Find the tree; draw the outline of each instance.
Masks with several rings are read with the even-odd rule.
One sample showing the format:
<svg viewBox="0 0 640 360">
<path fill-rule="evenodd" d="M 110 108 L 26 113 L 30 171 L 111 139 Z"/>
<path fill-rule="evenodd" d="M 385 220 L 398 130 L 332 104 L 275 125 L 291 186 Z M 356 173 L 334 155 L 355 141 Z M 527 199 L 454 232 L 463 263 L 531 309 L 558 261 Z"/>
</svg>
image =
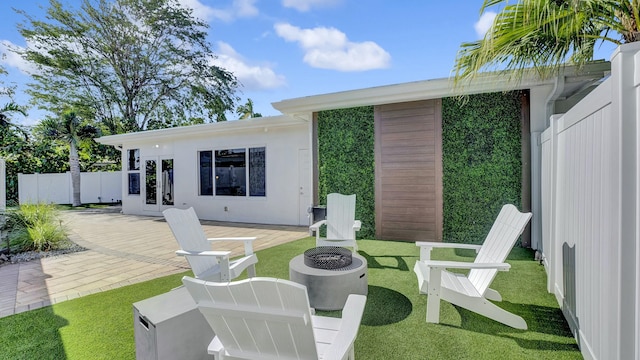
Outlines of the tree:
<svg viewBox="0 0 640 360">
<path fill-rule="evenodd" d="M 20 106 L 13 101 L 13 97 L 15 90 L 15 86 L 3 86 L 3 82 L 0 80 L 0 97 L 5 97 L 9 98 L 9 102 L 0 107 L 0 128 L 3 132 L 3 134 L 10 130 L 17 130 L 26 137 L 28 136 L 27 132 L 25 128 L 12 122 L 12 115 L 17 113 L 25 116 L 27 115 L 25 107 Z M 0 75 L 6 75 L 7 71 L 0 65 Z"/>
<path fill-rule="evenodd" d="M 3 133 L 10 131 L 11 129 L 16 130 L 22 134 L 26 138 L 28 138 L 28 132 L 24 127 L 19 125 L 12 122 L 11 118 L 13 113 L 18 113 L 24 116 L 27 116 L 26 110 L 22 107 L 13 102 L 10 102 L 0 107 L 0 127 L 3 131 Z"/>
<path fill-rule="evenodd" d="M 567 63 L 582 66 L 593 59 L 595 46 L 600 42 L 611 42 L 618 44 L 640 41 L 640 0 L 522 0 L 510 5 L 507 0 L 485 0 L 481 9 L 481 13 L 491 6 L 503 4 L 503 8 L 496 16 L 492 26 L 481 40 L 462 44 L 455 63 L 455 82 L 472 78 L 481 71 L 498 69 L 513 70 L 512 76 L 521 77 L 528 68 L 532 68 L 543 78 L 556 74 L 559 69 Z"/>
<path fill-rule="evenodd" d="M 179 0 L 83 0 L 79 10 L 66 10 L 58 0 L 50 0 L 46 21 L 37 20 L 23 11 L 17 11 L 26 19 L 18 28 L 28 44 L 25 49 L 13 49 L 38 68 L 28 92 L 39 107 L 59 113 L 69 105 L 78 110 L 87 109 L 113 133 L 144 130 L 151 121 L 168 126 L 180 125 L 195 118 L 216 119 L 221 112 L 220 108 L 232 110 L 237 100 L 234 94 L 238 83 L 233 74 L 211 63 L 215 57 L 206 38 L 207 24 L 193 17 L 191 10 L 181 7 Z"/>
<path fill-rule="evenodd" d="M 244 105 L 239 105 L 236 110 L 237 115 L 239 115 L 241 119 L 245 119 L 258 117 L 262 117 L 263 116 L 259 113 L 255 113 L 254 111 L 253 104 L 254 106 L 253 102 L 249 97 Z"/>
<path fill-rule="evenodd" d="M 78 151 L 81 142 L 92 139 L 99 134 L 94 126 L 87 124 L 73 111 L 65 111 L 59 118 L 48 117 L 43 120 L 36 126 L 35 131 L 41 134 L 46 138 L 61 141 L 69 145 L 69 164 L 72 181 L 73 199 L 72 206 L 81 206 L 80 189 L 80 167 Z"/>
<path fill-rule="evenodd" d="M 30 146 L 29 131 L 25 126 L 21 125 L 14 121 L 14 115 L 18 114 L 23 116 L 27 116 L 26 109 L 14 102 L 13 97 L 15 90 L 15 86 L 5 86 L 3 81 L 0 79 L 0 98 L 6 98 L 9 100 L 4 105 L 0 106 L 0 157 L 6 160 L 6 179 L 0 179 L 2 181 L 6 181 L 7 199 L 10 203 L 18 203 L 17 180 L 18 174 L 29 168 Z M 0 75 L 6 75 L 7 71 L 0 65 Z"/>
</svg>

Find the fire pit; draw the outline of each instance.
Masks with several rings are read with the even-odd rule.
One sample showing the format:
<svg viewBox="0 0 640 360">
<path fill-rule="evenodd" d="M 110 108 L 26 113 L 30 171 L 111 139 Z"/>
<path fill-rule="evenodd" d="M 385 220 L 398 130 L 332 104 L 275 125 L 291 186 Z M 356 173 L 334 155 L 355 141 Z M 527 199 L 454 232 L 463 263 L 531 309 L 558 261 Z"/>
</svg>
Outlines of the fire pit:
<svg viewBox="0 0 640 360">
<path fill-rule="evenodd" d="M 344 306 L 349 293 L 367 295 L 368 291 L 367 268 L 367 262 L 365 258 L 345 248 L 330 246 L 307 249 L 304 253 L 293 258 L 289 264 L 289 278 L 293 281 L 306 286 L 309 299 L 311 306 L 319 310 L 341 310 Z"/>
<path fill-rule="evenodd" d="M 347 248 L 328 246 L 317 247 L 309 249 L 304 252 L 304 264 L 313 268 L 330 270 L 343 268 L 352 264 L 352 253 Z"/>
</svg>

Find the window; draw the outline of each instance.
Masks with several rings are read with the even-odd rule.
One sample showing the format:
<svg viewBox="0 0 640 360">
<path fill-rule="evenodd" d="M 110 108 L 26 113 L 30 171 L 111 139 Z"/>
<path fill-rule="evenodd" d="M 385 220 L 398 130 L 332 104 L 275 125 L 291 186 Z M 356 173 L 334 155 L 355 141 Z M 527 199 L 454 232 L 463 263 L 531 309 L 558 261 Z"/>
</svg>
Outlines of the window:
<svg viewBox="0 0 640 360">
<path fill-rule="evenodd" d="M 140 160 L 139 149 L 129 149 L 128 152 L 128 166 L 127 170 L 140 170 Z"/>
<path fill-rule="evenodd" d="M 150 205 L 157 205 L 157 187 L 158 183 L 157 178 L 157 165 L 155 160 L 145 160 L 145 193 L 146 195 L 145 204 Z"/>
<path fill-rule="evenodd" d="M 140 195 L 140 149 L 129 149 L 127 152 L 127 160 L 128 182 L 128 194 L 133 195 Z"/>
<path fill-rule="evenodd" d="M 262 197 L 266 196 L 266 164 L 265 166 L 266 151 L 266 147 L 261 147 L 257 148 L 249 148 L 249 192 L 250 196 L 258 196 Z"/>
<path fill-rule="evenodd" d="M 162 205 L 166 205 L 170 206 L 174 205 L 174 189 L 173 166 L 173 159 L 161 159 L 162 181 Z"/>
<path fill-rule="evenodd" d="M 198 152 L 199 170 L 199 195 L 214 195 L 214 187 L 216 196 L 241 196 L 266 197 L 266 147 L 257 147 L 255 148 L 240 148 L 211 151 L 207 150 Z"/>
<path fill-rule="evenodd" d="M 215 152 L 215 173 L 216 195 L 239 196 L 246 196 L 246 149 L 240 147 L 239 149 L 219 150 Z"/>
<path fill-rule="evenodd" d="M 212 151 L 200 151 L 199 154 L 199 195 L 213 195 L 213 168 Z"/>
<path fill-rule="evenodd" d="M 138 173 L 129 173 L 128 176 L 128 193 L 132 195 L 140 195 L 140 174 Z"/>
</svg>

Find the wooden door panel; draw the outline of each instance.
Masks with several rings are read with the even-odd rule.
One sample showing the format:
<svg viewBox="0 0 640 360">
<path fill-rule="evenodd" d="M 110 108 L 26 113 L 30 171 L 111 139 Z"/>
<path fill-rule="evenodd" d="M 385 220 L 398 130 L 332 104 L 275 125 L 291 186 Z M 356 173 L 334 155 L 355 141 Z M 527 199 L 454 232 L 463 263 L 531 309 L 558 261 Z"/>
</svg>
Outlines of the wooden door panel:
<svg viewBox="0 0 640 360">
<path fill-rule="evenodd" d="M 376 236 L 381 239 L 414 241 L 418 240 L 431 241 L 442 241 L 442 181 L 441 130 L 441 99 L 381 105 L 375 107 L 376 151 Z"/>
</svg>

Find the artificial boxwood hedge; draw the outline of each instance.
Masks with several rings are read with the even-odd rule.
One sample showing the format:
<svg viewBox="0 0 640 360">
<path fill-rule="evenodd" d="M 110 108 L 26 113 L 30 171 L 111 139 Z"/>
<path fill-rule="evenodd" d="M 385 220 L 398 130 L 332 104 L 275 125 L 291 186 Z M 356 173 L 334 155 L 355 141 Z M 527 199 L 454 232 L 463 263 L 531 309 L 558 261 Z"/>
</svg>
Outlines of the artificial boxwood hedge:
<svg viewBox="0 0 640 360">
<path fill-rule="evenodd" d="M 520 208 L 521 180 L 521 136 L 520 123 L 521 109 L 520 92 L 471 95 L 462 101 L 456 98 L 444 98 L 442 102 L 443 202 L 443 242 L 482 243 L 502 205 L 510 202 Z M 318 112 L 319 204 L 326 204 L 326 194 L 334 192 L 357 195 L 356 218 L 362 220 L 362 230 L 357 234 L 358 238 L 375 238 L 375 197 L 374 108 L 370 106 Z"/>
<path fill-rule="evenodd" d="M 319 204 L 326 204 L 326 195 L 330 193 L 356 194 L 356 219 L 361 220 L 362 224 L 361 230 L 357 234 L 357 238 L 375 238 L 375 168 L 374 145 L 374 111 L 372 106 L 333 110 L 319 112 L 317 116 L 318 122 Z"/>
<path fill-rule="evenodd" d="M 456 98 L 444 98 L 442 104 L 443 208 L 443 242 L 482 243 L 502 206 L 509 202 L 520 208 L 521 200 L 521 92 L 509 92 L 507 93 L 492 93 L 473 95 L 462 101 Z"/>
</svg>

